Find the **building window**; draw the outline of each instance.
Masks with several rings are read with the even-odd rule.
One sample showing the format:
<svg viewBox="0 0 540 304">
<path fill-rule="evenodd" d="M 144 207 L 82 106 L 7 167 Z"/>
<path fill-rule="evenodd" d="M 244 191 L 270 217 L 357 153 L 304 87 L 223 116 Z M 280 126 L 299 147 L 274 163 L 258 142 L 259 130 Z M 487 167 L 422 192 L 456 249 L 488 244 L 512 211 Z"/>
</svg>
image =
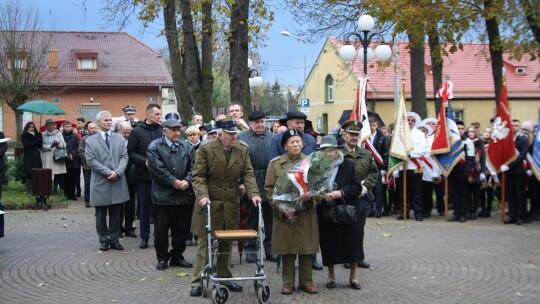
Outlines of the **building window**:
<svg viewBox="0 0 540 304">
<path fill-rule="evenodd" d="M 77 69 L 80 70 L 97 70 L 98 68 L 97 60 L 98 54 L 96 51 L 87 49 L 76 49 L 78 50 L 73 50 L 77 61 Z"/>
<path fill-rule="evenodd" d="M 464 110 L 462 109 L 458 110 L 454 110 L 454 115 L 456 120 L 464 121 Z"/>
<path fill-rule="evenodd" d="M 333 79 L 331 75 L 329 75 L 326 77 L 325 84 L 325 91 L 326 89 L 325 96 L 325 101 L 326 103 L 330 103 L 334 102 L 334 88 Z"/>
<path fill-rule="evenodd" d="M 16 51 L 14 52 L 8 52 L 7 54 L 9 59 L 8 62 L 8 68 L 11 69 L 24 70 L 27 68 L 28 52 L 24 51 Z"/>
<path fill-rule="evenodd" d="M 97 69 L 97 62 L 96 58 L 78 58 L 78 69 L 81 70 L 93 70 Z"/>
</svg>

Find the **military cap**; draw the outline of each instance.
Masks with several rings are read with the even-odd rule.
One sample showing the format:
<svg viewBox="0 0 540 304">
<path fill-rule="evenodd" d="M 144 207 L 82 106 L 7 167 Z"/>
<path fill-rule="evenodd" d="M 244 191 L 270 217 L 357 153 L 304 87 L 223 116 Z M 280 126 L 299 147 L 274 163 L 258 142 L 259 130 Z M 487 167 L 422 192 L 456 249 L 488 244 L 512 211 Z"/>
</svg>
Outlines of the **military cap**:
<svg viewBox="0 0 540 304">
<path fill-rule="evenodd" d="M 216 123 L 216 127 L 223 130 L 224 132 L 231 133 L 236 133 L 239 131 L 235 122 L 231 120 L 222 120 L 224 121 L 219 121 Z"/>
<path fill-rule="evenodd" d="M 181 126 L 180 121 L 179 123 L 177 119 L 167 119 L 163 124 L 163 128 L 180 128 Z"/>
<path fill-rule="evenodd" d="M 320 149 L 324 148 L 331 147 L 337 148 L 337 139 L 332 135 L 325 135 L 321 140 L 320 146 L 319 147 Z"/>
<path fill-rule="evenodd" d="M 357 121 L 348 121 L 342 125 L 342 129 L 347 132 L 352 133 L 360 134 L 362 127 L 362 123 Z"/>
<path fill-rule="evenodd" d="M 189 126 L 189 125 L 188 121 L 182 120 L 181 119 L 180 124 L 183 126 Z"/>
<path fill-rule="evenodd" d="M 176 119 L 174 120 L 179 120 L 180 117 L 179 114 L 175 113 L 176 112 L 172 112 L 165 115 L 165 120 Z"/>
<path fill-rule="evenodd" d="M 209 124 L 205 126 L 205 130 L 206 128 L 207 133 L 213 133 L 218 131 L 218 128 L 215 127 L 215 125 Z"/>
<path fill-rule="evenodd" d="M 45 125 L 49 124 L 53 123 L 51 124 L 55 124 L 55 121 L 54 120 L 49 118 L 49 120 L 48 118 L 45 122 Z"/>
<path fill-rule="evenodd" d="M 128 105 L 126 106 L 122 109 L 124 113 L 135 113 L 136 111 L 136 107 L 132 105 Z"/>
<path fill-rule="evenodd" d="M 265 112 L 261 111 L 256 111 L 249 113 L 248 118 L 249 121 L 254 121 L 263 118 L 265 118 L 266 115 Z"/>
<path fill-rule="evenodd" d="M 283 134 L 281 141 L 282 146 L 284 147 L 287 141 L 292 137 L 297 136 L 302 137 L 302 132 L 301 132 L 296 129 L 287 129 Z"/>
</svg>

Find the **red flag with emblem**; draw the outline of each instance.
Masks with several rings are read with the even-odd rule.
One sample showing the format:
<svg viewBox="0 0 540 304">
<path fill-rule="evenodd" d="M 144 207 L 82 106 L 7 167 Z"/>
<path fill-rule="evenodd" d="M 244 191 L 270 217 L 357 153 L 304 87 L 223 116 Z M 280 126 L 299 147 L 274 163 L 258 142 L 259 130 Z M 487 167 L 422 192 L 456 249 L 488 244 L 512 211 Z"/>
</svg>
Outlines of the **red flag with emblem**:
<svg viewBox="0 0 540 304">
<path fill-rule="evenodd" d="M 503 83 L 500 96 L 500 100 L 497 104 L 496 118 L 493 124 L 493 130 L 491 140 L 490 140 L 487 153 L 488 161 L 497 173 L 500 172 L 500 166 L 508 164 L 516 158 L 515 151 L 515 145 L 511 128 L 511 121 L 510 112 L 507 94 L 506 84 Z"/>
</svg>

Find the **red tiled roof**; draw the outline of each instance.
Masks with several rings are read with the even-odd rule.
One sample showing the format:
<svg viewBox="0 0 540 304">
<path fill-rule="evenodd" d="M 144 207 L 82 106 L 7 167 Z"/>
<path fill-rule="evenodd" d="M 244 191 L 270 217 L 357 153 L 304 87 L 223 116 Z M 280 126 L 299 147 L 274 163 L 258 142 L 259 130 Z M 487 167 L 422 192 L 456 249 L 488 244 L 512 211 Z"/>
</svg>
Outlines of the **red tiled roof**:
<svg viewBox="0 0 540 304">
<path fill-rule="evenodd" d="M 51 37 L 49 48 L 58 50 L 58 74 L 47 85 L 86 86 L 159 86 L 172 87 L 172 78 L 160 53 L 128 34 L 123 32 L 87 32 L 44 31 L 36 33 L 39 40 L 41 35 Z M 98 70 L 77 70 L 76 53 L 98 53 L 97 58 Z"/>
<path fill-rule="evenodd" d="M 463 44 L 463 51 L 458 51 L 443 58 L 443 75 L 449 75 L 454 84 L 454 98 L 484 98 L 495 99 L 494 85 L 491 66 L 489 60 L 488 44 Z M 509 97 L 522 98 L 540 97 L 540 83 L 534 81 L 540 70 L 540 60 L 530 61 L 529 56 L 525 56 L 519 61 L 510 58 L 506 53 L 503 57 L 505 63 L 506 79 Z M 375 59 L 368 63 L 369 88 L 375 92 L 375 97 L 380 99 L 393 98 L 394 94 L 394 57 L 385 69 L 378 66 Z M 408 43 L 398 43 L 398 65 L 400 71 L 406 71 L 406 95 L 410 97 L 410 56 L 407 47 Z M 431 65 L 428 46 L 426 46 L 425 64 L 427 68 L 426 79 L 426 93 L 428 99 L 433 97 L 433 78 L 429 69 Z M 357 78 L 363 76 L 363 62 L 357 58 L 349 64 Z M 337 50 L 344 44 L 343 40 L 338 40 L 334 37 L 329 37 Z M 515 70 L 519 68 L 526 68 L 526 74 L 518 75 Z M 400 88 L 401 86 L 401 72 L 400 74 Z"/>
</svg>

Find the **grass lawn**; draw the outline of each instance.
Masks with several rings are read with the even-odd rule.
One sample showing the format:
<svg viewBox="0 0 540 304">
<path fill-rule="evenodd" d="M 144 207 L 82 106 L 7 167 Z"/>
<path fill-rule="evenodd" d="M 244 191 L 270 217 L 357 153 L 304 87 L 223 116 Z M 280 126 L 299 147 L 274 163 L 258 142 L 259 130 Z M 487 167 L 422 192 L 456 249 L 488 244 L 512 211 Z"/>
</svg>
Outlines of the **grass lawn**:
<svg viewBox="0 0 540 304">
<path fill-rule="evenodd" d="M 19 181 L 15 181 L 10 179 L 9 183 L 3 187 L 2 200 L 3 207 L 7 210 L 32 209 L 36 203 L 36 197 L 27 195 L 25 185 Z M 66 200 L 63 194 L 50 196 L 46 203 L 50 204 L 65 204 Z"/>
</svg>

